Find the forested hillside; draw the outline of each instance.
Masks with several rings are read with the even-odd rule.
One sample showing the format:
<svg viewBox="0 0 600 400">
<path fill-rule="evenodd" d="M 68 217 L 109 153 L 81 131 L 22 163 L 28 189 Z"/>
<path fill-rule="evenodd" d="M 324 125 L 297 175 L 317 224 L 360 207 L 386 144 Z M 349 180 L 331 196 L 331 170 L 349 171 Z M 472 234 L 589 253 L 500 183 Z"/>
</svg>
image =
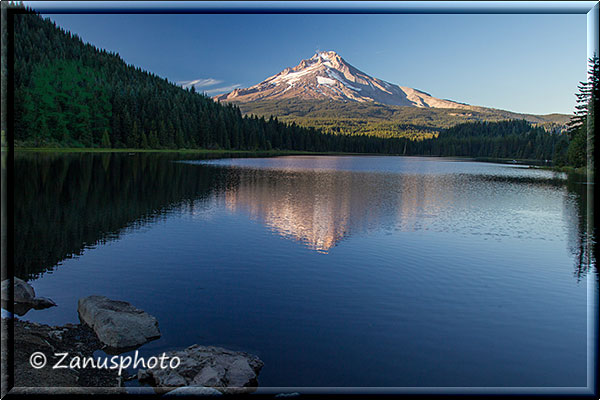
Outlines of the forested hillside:
<svg viewBox="0 0 600 400">
<path fill-rule="evenodd" d="M 14 103 L 15 128 L 14 137 L 16 145 L 86 147 L 171 148 L 263 149 L 280 148 L 306 150 L 333 150 L 337 145 L 327 136 L 323 136 L 316 130 L 280 123 L 274 119 L 243 117 L 236 105 L 222 105 L 203 95 L 186 90 L 157 76 L 125 63 L 118 55 L 85 43 L 75 35 L 58 27 L 52 22 L 33 13 L 14 14 Z"/>
</svg>

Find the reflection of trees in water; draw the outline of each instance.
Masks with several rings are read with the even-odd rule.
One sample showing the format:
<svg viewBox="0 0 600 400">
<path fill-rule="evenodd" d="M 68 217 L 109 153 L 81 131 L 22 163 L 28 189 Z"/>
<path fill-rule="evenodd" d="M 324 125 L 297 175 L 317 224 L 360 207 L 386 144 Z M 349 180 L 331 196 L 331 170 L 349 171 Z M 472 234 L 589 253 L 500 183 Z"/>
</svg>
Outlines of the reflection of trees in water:
<svg viewBox="0 0 600 400">
<path fill-rule="evenodd" d="M 592 270 L 598 279 L 595 256 L 595 239 L 593 207 L 588 207 L 588 179 L 585 174 L 575 173 L 568 173 L 566 181 L 566 194 L 563 211 L 568 232 L 567 238 L 569 251 L 573 255 L 574 275 L 578 280 L 586 277 Z M 565 188 L 565 180 L 557 177 L 546 179 L 526 178 L 488 177 L 484 180 L 493 180 L 497 182 L 508 182 L 512 181 L 532 185 L 549 185 L 558 188 Z"/>
<path fill-rule="evenodd" d="M 598 280 L 595 257 L 595 238 L 593 208 L 588 206 L 588 185 L 586 184 L 587 178 L 585 174 L 570 173 L 567 178 L 567 186 L 568 196 L 565 205 L 565 213 L 568 218 L 569 236 L 569 249 L 574 258 L 574 274 L 578 280 L 585 277 L 592 270 Z"/>
<path fill-rule="evenodd" d="M 125 228 L 135 228 L 161 217 L 172 207 L 194 200 L 206 198 L 218 177 L 215 171 L 200 167 L 192 168 L 184 164 L 171 162 L 175 155 L 137 154 L 131 156 L 119 153 L 54 155 L 37 153 L 29 154 L 15 154 L 14 171 L 14 263 L 15 275 L 22 278 L 33 278 L 46 271 L 62 260 L 80 254 L 87 247 L 119 238 Z"/>
</svg>

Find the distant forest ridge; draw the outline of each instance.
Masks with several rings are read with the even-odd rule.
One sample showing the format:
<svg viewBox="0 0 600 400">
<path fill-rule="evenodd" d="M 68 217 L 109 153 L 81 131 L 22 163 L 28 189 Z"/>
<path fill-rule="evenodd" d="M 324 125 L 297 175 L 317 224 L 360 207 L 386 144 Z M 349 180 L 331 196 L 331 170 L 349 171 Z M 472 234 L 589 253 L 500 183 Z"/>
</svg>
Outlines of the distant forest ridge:
<svg viewBox="0 0 600 400">
<path fill-rule="evenodd" d="M 443 129 L 467 122 L 486 121 L 492 122 L 515 119 L 525 120 L 536 126 L 541 126 L 550 131 L 564 131 L 571 116 L 562 114 L 537 115 L 516 113 L 503 110 L 481 107 L 475 107 L 471 110 L 439 108 L 425 108 L 409 106 L 397 106 L 374 103 L 346 101 L 282 99 L 280 100 L 263 100 L 241 103 L 237 103 L 243 113 L 249 115 L 269 116 L 274 115 L 282 122 L 294 122 L 302 126 L 319 128 L 325 132 L 358 135 L 372 135 L 382 137 L 405 137 L 418 140 L 433 137 Z"/>
<path fill-rule="evenodd" d="M 16 146 L 55 147 L 84 147 L 174 149 L 192 148 L 258 150 L 274 149 L 325 152 L 376 153 L 415 155 L 446 155 L 519 158 L 544 160 L 553 158 L 569 142 L 559 129 L 547 130 L 523 120 L 455 124 L 450 122 L 429 137 L 412 138 L 370 133 L 356 135 L 334 127 L 300 126 L 296 121 L 287 121 L 285 115 L 279 118 L 244 114 L 237 105 L 218 103 L 192 89 L 184 89 L 162 78 L 125 63 L 119 55 L 84 43 L 78 36 L 58 27 L 52 21 L 30 11 L 14 15 L 14 142 Z M 381 121 L 387 120 L 386 113 L 397 113 L 393 118 L 401 118 L 400 110 L 380 108 L 376 105 L 370 105 L 381 114 Z M 420 113 L 432 111 L 410 108 L 423 120 L 443 119 L 443 115 Z M 343 110 L 343 106 L 315 104 L 317 114 L 331 112 L 331 107 Z"/>
</svg>

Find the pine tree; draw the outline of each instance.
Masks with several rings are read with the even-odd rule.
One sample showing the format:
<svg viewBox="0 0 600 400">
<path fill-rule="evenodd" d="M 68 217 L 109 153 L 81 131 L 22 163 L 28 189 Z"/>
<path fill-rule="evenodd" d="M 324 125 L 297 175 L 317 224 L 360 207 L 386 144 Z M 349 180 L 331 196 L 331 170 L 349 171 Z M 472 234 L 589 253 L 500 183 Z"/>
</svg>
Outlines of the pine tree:
<svg viewBox="0 0 600 400">
<path fill-rule="evenodd" d="M 132 130 L 130 134 L 127 137 L 126 141 L 127 147 L 132 148 L 136 148 L 141 145 L 140 144 L 140 135 L 139 128 L 137 122 L 138 121 L 134 121 Z"/>
<path fill-rule="evenodd" d="M 184 141 L 182 132 L 179 130 L 178 129 L 176 135 L 175 139 L 175 143 L 177 147 L 177 148 L 181 149 L 186 147 Z"/>
<path fill-rule="evenodd" d="M 161 147 L 156 131 L 157 130 L 151 130 L 149 136 L 148 140 L 149 142 L 149 147 L 153 149 L 157 149 Z"/>
<path fill-rule="evenodd" d="M 101 142 L 101 146 L 104 148 L 110 148 L 111 146 L 110 138 L 109 137 L 108 130 L 105 129 L 102 136 Z"/>
<path fill-rule="evenodd" d="M 148 149 L 149 147 L 149 145 L 147 137 L 145 133 L 143 132 L 142 131 L 141 136 L 140 145 L 142 149 Z"/>
<path fill-rule="evenodd" d="M 576 167 L 581 167 L 586 166 L 588 159 L 590 168 L 594 166 L 594 150 L 595 108 L 599 98 L 599 88 L 600 72 L 598 55 L 588 59 L 589 64 L 588 79 L 584 82 L 580 82 L 578 87 L 580 92 L 576 93 L 577 101 L 576 110 L 568 125 L 568 131 L 570 142 L 567 152 L 567 156 L 569 164 Z"/>
</svg>

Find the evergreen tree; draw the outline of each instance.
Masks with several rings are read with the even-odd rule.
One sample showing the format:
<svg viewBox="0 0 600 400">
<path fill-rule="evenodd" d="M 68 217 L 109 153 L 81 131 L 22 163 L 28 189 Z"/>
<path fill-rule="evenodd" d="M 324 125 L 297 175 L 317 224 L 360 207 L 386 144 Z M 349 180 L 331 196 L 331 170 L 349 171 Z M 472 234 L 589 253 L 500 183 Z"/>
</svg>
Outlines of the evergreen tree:
<svg viewBox="0 0 600 400">
<path fill-rule="evenodd" d="M 141 146 L 141 137 L 137 121 L 134 121 L 132 130 L 130 135 L 128 135 L 127 140 L 127 147 L 132 148 L 136 148 Z"/>
<path fill-rule="evenodd" d="M 179 129 L 176 134 L 175 141 L 176 146 L 180 149 L 186 147 L 184 141 L 182 132 Z"/>
<path fill-rule="evenodd" d="M 148 140 L 149 142 L 149 147 L 153 149 L 157 149 L 161 148 L 161 146 L 157 135 L 156 130 L 151 130 L 149 136 Z"/>
<path fill-rule="evenodd" d="M 101 146 L 105 148 L 110 148 L 111 146 L 110 138 L 109 137 L 108 130 L 105 129 L 101 140 Z"/>
<path fill-rule="evenodd" d="M 576 110 L 568 125 L 568 131 L 570 142 L 567 153 L 567 159 L 569 164 L 575 167 L 582 167 L 586 166 L 589 157 L 589 166 L 593 168 L 594 162 L 595 112 L 595 108 L 599 98 L 599 86 L 600 72 L 598 55 L 588 59 L 589 64 L 588 79 L 584 82 L 580 82 L 578 87 L 580 92 L 576 93 L 577 101 Z"/>
<path fill-rule="evenodd" d="M 149 147 L 149 145 L 147 137 L 145 133 L 143 132 L 142 131 L 140 145 L 142 149 L 148 149 Z"/>
</svg>

